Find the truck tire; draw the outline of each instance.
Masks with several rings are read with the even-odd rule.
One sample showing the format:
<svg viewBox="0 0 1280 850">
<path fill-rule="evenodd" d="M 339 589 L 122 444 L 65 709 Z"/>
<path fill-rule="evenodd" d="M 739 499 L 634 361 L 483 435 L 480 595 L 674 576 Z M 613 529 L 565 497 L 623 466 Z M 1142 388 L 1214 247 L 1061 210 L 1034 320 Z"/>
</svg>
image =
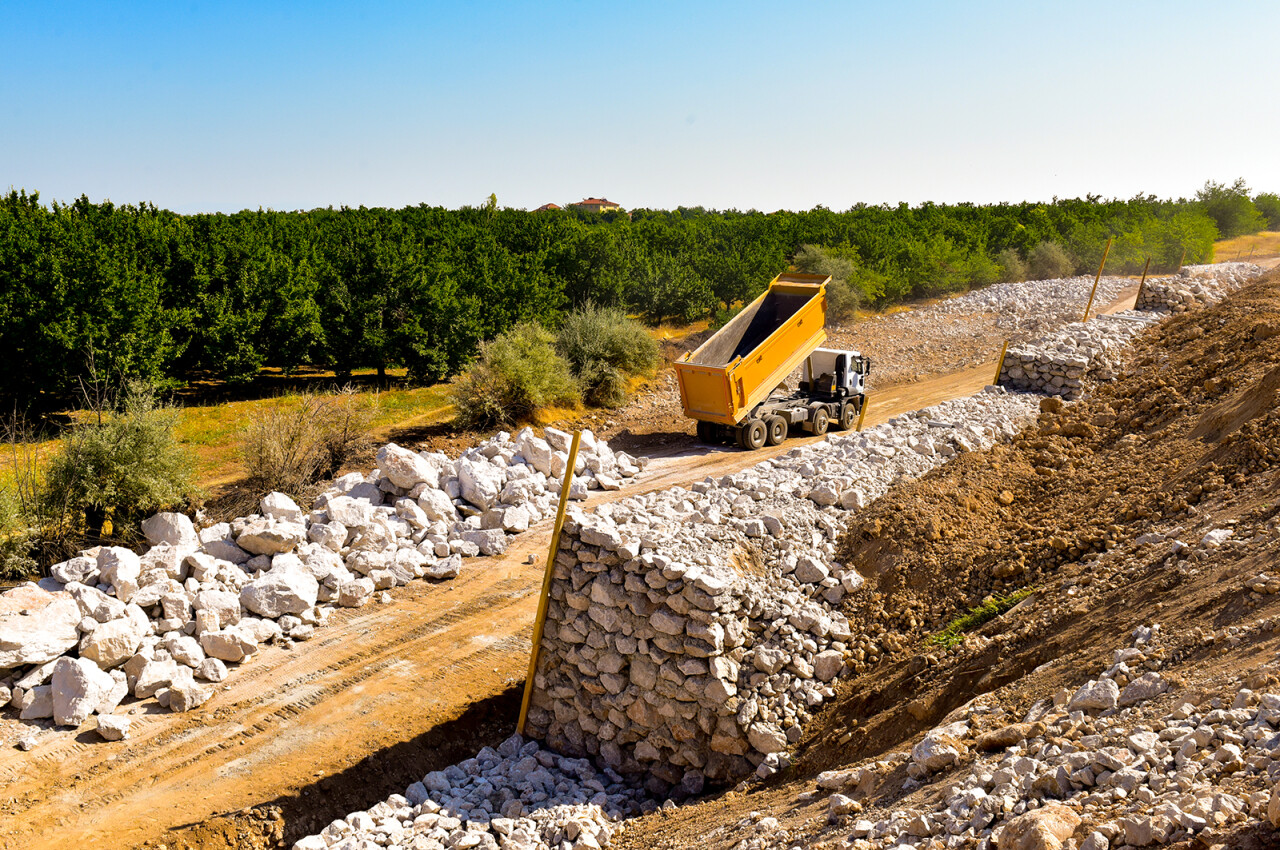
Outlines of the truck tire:
<svg viewBox="0 0 1280 850">
<path fill-rule="evenodd" d="M 822 435 L 827 432 L 830 422 L 829 415 L 825 407 L 819 407 L 814 410 L 811 422 L 811 430 L 814 435 Z"/>
<path fill-rule="evenodd" d="M 837 427 L 841 430 L 850 430 L 854 428 L 857 422 L 858 414 L 856 407 L 853 403 L 846 403 L 841 406 L 840 415 Z"/>
<path fill-rule="evenodd" d="M 715 444 L 720 442 L 719 430 L 716 424 L 699 420 L 696 426 L 696 432 L 698 437 L 701 442 L 709 444 Z"/>
<path fill-rule="evenodd" d="M 772 415 L 764 419 L 767 429 L 767 445 L 774 446 L 781 444 L 788 437 L 788 423 L 782 416 Z"/>
<path fill-rule="evenodd" d="M 751 419 L 744 423 L 739 429 L 739 444 L 743 449 L 754 450 L 761 448 L 767 443 L 768 429 L 764 421 L 760 419 Z"/>
</svg>

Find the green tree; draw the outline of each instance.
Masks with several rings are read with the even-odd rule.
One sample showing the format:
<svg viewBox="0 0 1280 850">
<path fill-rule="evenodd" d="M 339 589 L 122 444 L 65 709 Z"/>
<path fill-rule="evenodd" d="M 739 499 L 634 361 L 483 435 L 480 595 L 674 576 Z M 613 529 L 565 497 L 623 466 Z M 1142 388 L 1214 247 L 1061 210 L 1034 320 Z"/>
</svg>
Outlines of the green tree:
<svg viewBox="0 0 1280 850">
<path fill-rule="evenodd" d="M 1230 187 L 1210 180 L 1195 195 L 1206 213 L 1215 223 L 1222 237 L 1229 238 L 1259 232 L 1266 224 L 1266 220 L 1250 199 L 1249 190 L 1243 178 L 1238 178 Z"/>
<path fill-rule="evenodd" d="M 1266 218 L 1266 230 L 1275 231 L 1280 230 L 1280 195 L 1272 193 L 1260 193 L 1253 198 L 1253 203 L 1258 212 Z"/>
</svg>

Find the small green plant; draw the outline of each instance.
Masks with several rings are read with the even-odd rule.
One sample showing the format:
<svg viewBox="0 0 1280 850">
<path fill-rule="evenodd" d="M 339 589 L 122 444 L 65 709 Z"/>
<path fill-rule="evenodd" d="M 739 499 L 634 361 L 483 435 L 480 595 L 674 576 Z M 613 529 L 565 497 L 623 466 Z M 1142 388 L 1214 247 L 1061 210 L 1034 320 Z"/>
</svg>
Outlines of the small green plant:
<svg viewBox="0 0 1280 850">
<path fill-rule="evenodd" d="M 81 534 L 128 536 L 142 519 L 156 511 L 184 504 L 194 495 L 191 462 L 173 433 L 180 411 L 159 401 L 154 385 L 134 380 L 125 385 L 116 402 L 107 409 L 97 408 L 95 420 L 72 426 L 64 435 L 60 447 L 50 459 L 41 484 L 35 485 L 40 493 L 30 501 L 42 524 L 41 536 L 46 542 L 78 539 Z"/>
<path fill-rule="evenodd" d="M 479 359 L 458 379 L 451 394 L 458 425 L 465 428 L 509 427 L 531 419 L 540 408 L 554 405 L 578 403 L 580 395 L 567 360 L 557 353 L 554 346 L 555 336 L 537 323 L 523 323 L 481 346 Z"/>
<path fill-rule="evenodd" d="M 1003 597 L 994 597 L 951 621 L 945 629 L 929 637 L 926 642 L 930 644 L 950 648 L 960 643 L 966 633 L 970 632 L 1009 610 L 1022 600 L 1036 591 L 1038 587 L 1026 587 Z"/>
<path fill-rule="evenodd" d="M 378 408 L 377 397 L 362 396 L 348 386 L 330 395 L 305 394 L 295 398 L 287 398 L 263 412 L 245 430 L 241 451 L 251 484 L 263 491 L 277 490 L 298 496 L 311 483 L 335 473 L 353 456 L 371 443 L 369 430 Z"/>
<path fill-rule="evenodd" d="M 1032 251 L 1028 259 L 1029 272 L 1032 279 L 1041 280 L 1055 279 L 1069 276 L 1074 271 L 1075 262 L 1065 248 L 1055 242 L 1045 241 L 1036 246 Z"/>
</svg>

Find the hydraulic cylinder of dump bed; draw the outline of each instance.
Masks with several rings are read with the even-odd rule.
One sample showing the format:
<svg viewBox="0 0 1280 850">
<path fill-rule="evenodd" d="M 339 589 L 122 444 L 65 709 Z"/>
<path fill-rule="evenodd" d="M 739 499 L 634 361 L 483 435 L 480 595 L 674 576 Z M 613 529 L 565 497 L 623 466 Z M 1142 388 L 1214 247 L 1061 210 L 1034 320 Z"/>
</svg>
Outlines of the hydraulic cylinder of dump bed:
<svg viewBox="0 0 1280 850">
<path fill-rule="evenodd" d="M 755 406 L 765 400 L 796 369 L 810 353 L 825 342 L 826 285 L 829 276 L 790 274 L 777 276 L 765 292 L 693 352 L 675 364 L 684 412 L 690 418 L 732 426 L 741 422 Z"/>
</svg>

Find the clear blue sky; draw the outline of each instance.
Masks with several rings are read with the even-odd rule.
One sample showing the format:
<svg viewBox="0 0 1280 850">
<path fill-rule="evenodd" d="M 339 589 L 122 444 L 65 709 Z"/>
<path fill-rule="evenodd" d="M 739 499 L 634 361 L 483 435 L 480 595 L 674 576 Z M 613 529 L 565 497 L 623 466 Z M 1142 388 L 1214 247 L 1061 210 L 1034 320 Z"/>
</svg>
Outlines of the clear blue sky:
<svg viewBox="0 0 1280 850">
<path fill-rule="evenodd" d="M 1229 182 L 1242 175 L 1255 191 L 1280 191 L 1279 2 L 1097 2 L 555 2 L 20 2 L 0 1 L 0 186 L 39 191 L 44 200 L 147 201 L 182 212 L 342 205 L 479 205 L 493 191 L 503 206 L 528 208 L 600 194 L 629 207 L 846 208 L 855 203 L 1046 200 L 1087 194 L 1189 196 L 1208 179 Z"/>
</svg>

